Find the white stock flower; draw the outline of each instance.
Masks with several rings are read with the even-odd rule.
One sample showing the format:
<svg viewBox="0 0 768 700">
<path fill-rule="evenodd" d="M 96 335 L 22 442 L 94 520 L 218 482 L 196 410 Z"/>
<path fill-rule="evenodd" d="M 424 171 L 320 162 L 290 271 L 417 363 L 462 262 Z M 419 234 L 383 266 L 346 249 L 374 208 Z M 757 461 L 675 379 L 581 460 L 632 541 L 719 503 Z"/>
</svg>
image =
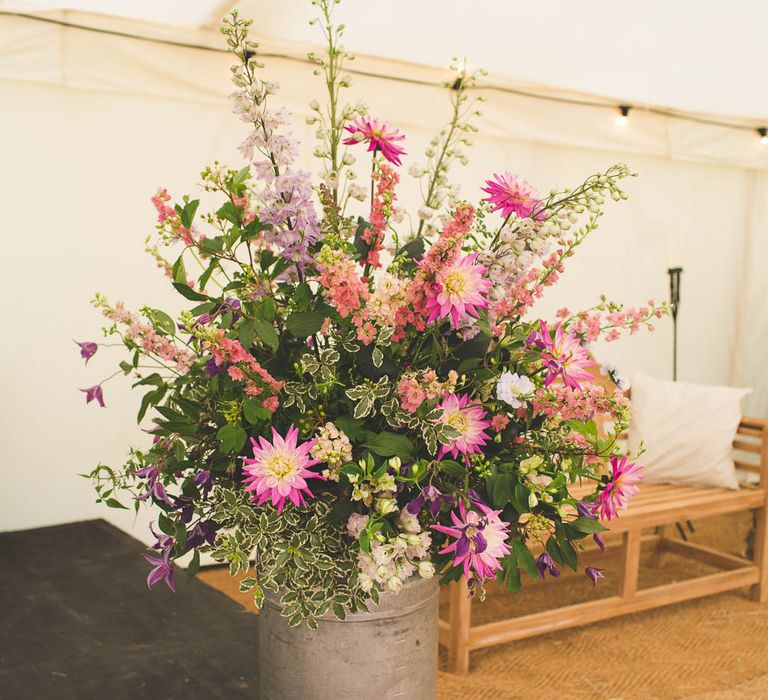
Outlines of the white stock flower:
<svg viewBox="0 0 768 700">
<path fill-rule="evenodd" d="M 435 573 L 435 569 L 434 564 L 428 561 L 420 561 L 418 564 L 418 571 L 420 576 L 425 579 L 431 579 Z"/>
<path fill-rule="evenodd" d="M 499 378 L 496 389 L 496 394 L 498 399 L 508 404 L 513 408 L 517 409 L 525 405 L 527 398 L 531 397 L 535 389 L 535 386 L 529 377 L 506 371 Z"/>
<path fill-rule="evenodd" d="M 347 522 L 347 529 L 349 536 L 357 539 L 362 531 L 364 530 L 367 525 L 369 518 L 369 516 L 356 513 L 352 513 Z"/>
</svg>

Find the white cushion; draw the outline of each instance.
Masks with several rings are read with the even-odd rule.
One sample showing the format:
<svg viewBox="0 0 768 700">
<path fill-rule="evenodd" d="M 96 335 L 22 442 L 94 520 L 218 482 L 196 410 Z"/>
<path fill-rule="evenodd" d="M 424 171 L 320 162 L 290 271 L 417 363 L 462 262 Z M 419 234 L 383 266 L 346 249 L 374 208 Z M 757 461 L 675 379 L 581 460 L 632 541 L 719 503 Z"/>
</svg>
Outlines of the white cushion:
<svg viewBox="0 0 768 700">
<path fill-rule="evenodd" d="M 634 453 L 642 441 L 646 450 L 637 461 L 644 466 L 644 480 L 695 486 L 707 486 L 738 489 L 732 446 L 741 417 L 740 402 L 752 389 L 699 385 L 658 379 L 638 374 L 632 380 L 631 398 L 632 410 L 629 433 L 629 447 Z"/>
</svg>

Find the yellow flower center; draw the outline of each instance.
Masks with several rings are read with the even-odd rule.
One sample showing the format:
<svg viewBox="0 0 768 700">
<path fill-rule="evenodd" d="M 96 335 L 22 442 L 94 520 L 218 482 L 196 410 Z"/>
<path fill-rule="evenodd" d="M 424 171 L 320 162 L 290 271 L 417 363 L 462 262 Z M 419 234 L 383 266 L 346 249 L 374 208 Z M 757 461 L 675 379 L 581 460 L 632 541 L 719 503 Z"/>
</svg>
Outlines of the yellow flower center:
<svg viewBox="0 0 768 700">
<path fill-rule="evenodd" d="M 467 430 L 468 424 L 467 418 L 460 413 L 462 412 L 458 412 L 448 418 L 447 421 L 448 424 L 456 429 L 463 435 Z"/>
<path fill-rule="evenodd" d="M 283 479 L 296 471 L 296 466 L 293 459 L 289 456 L 282 454 L 277 454 L 269 458 L 266 464 L 266 471 L 272 476 L 278 479 Z"/>
<path fill-rule="evenodd" d="M 467 277 L 461 272 L 457 271 L 453 271 L 448 274 L 443 283 L 444 288 L 450 293 L 455 294 L 461 294 L 465 292 L 467 288 Z"/>
</svg>

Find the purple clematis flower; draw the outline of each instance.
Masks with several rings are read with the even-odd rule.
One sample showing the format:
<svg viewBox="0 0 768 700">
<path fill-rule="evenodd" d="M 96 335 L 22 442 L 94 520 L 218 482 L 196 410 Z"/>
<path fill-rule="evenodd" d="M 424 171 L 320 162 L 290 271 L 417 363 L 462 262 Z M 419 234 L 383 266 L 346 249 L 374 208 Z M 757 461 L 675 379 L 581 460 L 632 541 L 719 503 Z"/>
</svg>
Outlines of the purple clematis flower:
<svg viewBox="0 0 768 700">
<path fill-rule="evenodd" d="M 593 538 L 594 542 L 598 545 L 602 552 L 607 552 L 608 549 L 602 536 L 601 533 L 594 533 Z"/>
<path fill-rule="evenodd" d="M 598 579 L 605 578 L 603 572 L 606 570 L 595 567 L 585 567 L 585 574 L 592 583 L 594 589 L 597 583 Z"/>
<path fill-rule="evenodd" d="M 169 506 L 174 507 L 174 504 L 167 494 L 163 485 L 160 481 L 155 480 L 148 484 L 148 490 L 142 495 L 137 497 L 137 500 L 144 501 L 151 497 L 158 501 L 161 501 Z"/>
<path fill-rule="evenodd" d="M 91 387 L 84 389 L 79 389 L 86 394 L 86 402 L 87 404 L 94 400 L 96 400 L 101 407 L 105 407 L 105 404 L 103 396 L 103 391 L 101 386 L 102 385 L 98 384 Z"/>
<path fill-rule="evenodd" d="M 164 552 L 159 556 L 153 556 L 146 554 L 141 555 L 154 567 L 149 573 L 147 579 L 147 584 L 150 589 L 160 581 L 164 581 L 169 588 L 175 592 L 174 575 L 173 563 L 170 557 L 170 550 Z"/>
<path fill-rule="evenodd" d="M 596 514 L 594 511 L 594 504 L 583 501 L 579 501 L 575 506 L 580 517 L 596 520 L 598 519 Z M 607 547 L 601 533 L 598 532 L 593 534 L 593 539 L 603 553 L 607 551 Z"/>
<path fill-rule="evenodd" d="M 210 358 L 206 363 L 205 367 L 209 377 L 213 377 L 220 374 L 226 370 L 229 365 L 228 363 L 222 363 L 221 365 L 217 365 L 214 359 Z"/>
<path fill-rule="evenodd" d="M 81 357 L 85 359 L 85 364 L 87 365 L 89 359 L 97 352 L 98 348 L 98 344 L 94 342 L 90 341 L 74 341 L 80 348 Z"/>
<path fill-rule="evenodd" d="M 175 592 L 173 561 L 171 557 L 174 545 L 174 541 L 172 537 L 163 533 L 156 533 L 150 523 L 150 530 L 156 539 L 156 543 L 149 549 L 158 551 L 158 555 L 144 554 L 142 555 L 153 567 L 147 578 L 147 584 L 150 589 L 160 581 L 164 581 L 169 588 Z"/>
<path fill-rule="evenodd" d="M 422 489 L 418 496 L 409 502 L 406 507 L 407 511 L 413 515 L 417 515 L 428 502 L 429 510 L 433 518 L 437 517 L 443 504 L 449 504 L 453 502 L 453 497 L 442 494 L 437 488 L 430 484 Z"/>
<path fill-rule="evenodd" d="M 203 498 L 207 498 L 207 497 L 211 490 L 212 486 L 211 472 L 207 470 L 202 470 L 196 474 L 193 479 L 194 483 L 201 488 Z"/>
<path fill-rule="evenodd" d="M 560 572 L 549 553 L 543 551 L 536 560 L 536 567 L 540 578 L 545 579 L 546 572 L 548 571 L 552 577 L 559 577 Z"/>
<path fill-rule="evenodd" d="M 208 521 L 204 522 L 200 521 L 188 532 L 186 543 L 187 551 L 205 544 L 213 545 L 216 535 L 216 528 L 212 522 Z"/>
</svg>

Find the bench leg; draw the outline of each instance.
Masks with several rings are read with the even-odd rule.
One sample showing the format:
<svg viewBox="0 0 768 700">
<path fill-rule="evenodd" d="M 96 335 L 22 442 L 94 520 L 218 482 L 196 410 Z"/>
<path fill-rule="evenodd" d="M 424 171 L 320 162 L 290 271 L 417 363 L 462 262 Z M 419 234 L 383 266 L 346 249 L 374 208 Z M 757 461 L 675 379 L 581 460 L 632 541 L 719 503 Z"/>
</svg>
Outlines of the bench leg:
<svg viewBox="0 0 768 700">
<path fill-rule="evenodd" d="M 667 525 L 657 527 L 657 533 L 659 538 L 649 562 L 652 567 L 656 568 L 662 565 L 663 557 L 665 551 L 665 539 L 669 537 L 671 526 Z"/>
<path fill-rule="evenodd" d="M 469 633 L 471 622 L 471 600 L 468 594 L 468 588 L 466 580 L 463 576 L 460 580 L 449 585 L 450 608 L 449 618 L 450 630 L 448 653 L 448 672 L 456 674 L 466 674 L 469 669 Z"/>
<path fill-rule="evenodd" d="M 619 585 L 619 596 L 627 598 L 633 597 L 637 591 L 640 560 L 641 530 L 632 530 L 624 533 L 623 538 L 622 567 L 620 584 Z"/>
<path fill-rule="evenodd" d="M 761 603 L 768 603 L 768 507 L 763 507 L 757 511 L 756 526 L 754 549 L 754 562 L 758 569 L 760 577 L 759 582 L 753 586 L 750 592 L 752 599 Z"/>
</svg>

